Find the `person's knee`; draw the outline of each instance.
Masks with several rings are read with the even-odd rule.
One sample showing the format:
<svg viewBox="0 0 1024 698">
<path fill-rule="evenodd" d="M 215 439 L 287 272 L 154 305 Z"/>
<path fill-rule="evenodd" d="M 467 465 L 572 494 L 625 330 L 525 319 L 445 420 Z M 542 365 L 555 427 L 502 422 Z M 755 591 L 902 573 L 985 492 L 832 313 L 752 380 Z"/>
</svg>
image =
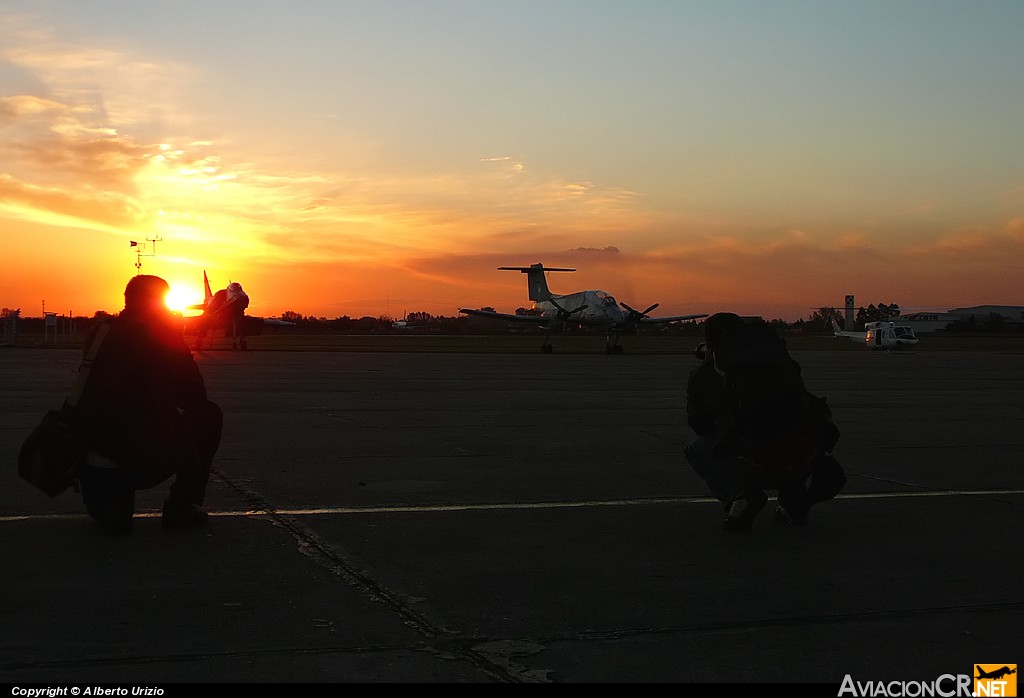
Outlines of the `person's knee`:
<svg viewBox="0 0 1024 698">
<path fill-rule="evenodd" d="M 839 462 L 830 455 L 819 455 L 815 460 L 810 480 L 809 493 L 812 499 L 817 502 L 833 499 L 845 486 L 847 482 L 847 475 Z"/>
<path fill-rule="evenodd" d="M 191 420 L 201 426 L 208 431 L 221 431 L 223 424 L 223 412 L 217 403 L 207 400 L 199 406 L 186 410 L 186 413 Z"/>
<path fill-rule="evenodd" d="M 207 401 L 200 405 L 188 408 L 181 413 L 184 423 L 200 442 L 219 441 L 223 428 L 223 412 L 217 404 L 211 401 Z"/>
<path fill-rule="evenodd" d="M 189 440 L 197 455 L 202 468 L 208 470 L 220 444 L 223 428 L 223 412 L 217 404 L 211 401 L 205 403 L 185 411 L 181 414 L 191 436 Z"/>
</svg>

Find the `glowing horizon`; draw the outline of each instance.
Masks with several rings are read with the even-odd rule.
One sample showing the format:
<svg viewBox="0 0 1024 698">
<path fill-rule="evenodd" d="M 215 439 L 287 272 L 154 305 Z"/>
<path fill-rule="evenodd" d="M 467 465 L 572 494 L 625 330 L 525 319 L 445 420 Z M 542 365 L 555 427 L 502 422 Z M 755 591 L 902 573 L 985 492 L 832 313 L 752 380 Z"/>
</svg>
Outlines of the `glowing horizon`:
<svg viewBox="0 0 1024 698">
<path fill-rule="evenodd" d="M 765 4 L 526 2 L 514 8 L 488 1 L 430 7 L 400 0 L 337 3 L 314 8 L 222 2 L 181 10 L 109 0 L 105 11 L 118 13 L 117 29 L 85 6 L 52 0 L 21 4 L 0 21 L 0 218 L 3 228 L 0 304 L 34 317 L 45 306 L 82 315 L 120 310 L 124 285 L 137 269 L 165 277 L 177 293 L 201 303 L 203 270 L 215 290 L 239 280 L 251 297 L 250 313 L 269 316 L 288 310 L 319 317 L 402 316 L 406 311 L 456 316 L 460 307 L 491 306 L 507 312 L 529 305 L 523 276 L 496 267 L 536 263 L 579 269 L 549 280 L 556 294 L 597 287 L 638 308 L 660 302 L 658 314 L 731 311 L 793 321 L 855 293 L 858 302 L 941 308 L 988 304 L 1024 304 L 1019 260 L 1024 249 L 1024 157 L 1016 115 L 1024 54 L 1014 28 L 1024 25 L 1024 5 L 862 2 L 850 7 L 797 1 Z M 158 240 L 155 255 L 138 258 L 128 241 Z M 244 13 L 248 30 L 227 35 L 214 31 Z"/>
</svg>

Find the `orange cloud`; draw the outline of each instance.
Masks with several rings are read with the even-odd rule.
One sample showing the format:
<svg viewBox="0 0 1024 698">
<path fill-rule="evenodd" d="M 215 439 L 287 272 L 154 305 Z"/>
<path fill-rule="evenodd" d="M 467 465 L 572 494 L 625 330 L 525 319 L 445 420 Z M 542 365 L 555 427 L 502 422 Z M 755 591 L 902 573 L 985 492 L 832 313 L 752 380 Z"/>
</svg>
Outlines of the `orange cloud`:
<svg viewBox="0 0 1024 698">
<path fill-rule="evenodd" d="M 129 138 L 120 137 L 115 134 L 105 134 L 81 130 L 77 132 L 56 133 L 50 137 L 29 143 L 6 143 L 7 151 L 35 168 L 43 169 L 64 180 L 71 180 L 86 186 L 110 190 L 129 191 L 134 189 L 134 175 L 145 166 L 153 151 L 152 147 L 139 145 Z"/>
<path fill-rule="evenodd" d="M 59 102 L 30 95 L 13 95 L 5 97 L 0 97 L 0 126 L 7 127 L 27 117 L 34 117 L 47 112 L 61 112 L 65 109 Z"/>
<path fill-rule="evenodd" d="M 1024 217 L 1018 217 L 1010 220 L 1006 225 L 1006 234 L 1012 239 L 1018 242 L 1024 242 Z"/>
<path fill-rule="evenodd" d="M 61 224 L 60 218 L 64 218 L 66 224 L 77 224 L 83 222 L 93 222 L 112 230 L 124 230 L 137 229 L 146 225 L 146 215 L 132 198 L 113 192 L 70 193 L 62 189 L 33 186 L 16 180 L 8 175 L 0 174 L 0 204 L 8 211 L 19 217 L 42 219 L 49 217 L 51 222 Z"/>
</svg>

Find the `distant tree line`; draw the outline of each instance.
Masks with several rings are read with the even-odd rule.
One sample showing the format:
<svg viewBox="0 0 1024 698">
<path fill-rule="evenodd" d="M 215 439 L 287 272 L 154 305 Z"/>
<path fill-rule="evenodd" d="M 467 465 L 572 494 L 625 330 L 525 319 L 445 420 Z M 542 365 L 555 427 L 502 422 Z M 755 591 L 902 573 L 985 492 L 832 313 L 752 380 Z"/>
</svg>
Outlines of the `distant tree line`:
<svg viewBox="0 0 1024 698">
<path fill-rule="evenodd" d="M 454 316 L 435 315 L 427 312 L 409 312 L 402 318 L 387 316 L 366 316 L 355 318 L 344 316 L 331 319 L 302 314 L 288 309 L 279 315 L 280 319 L 295 323 L 295 330 L 311 333 L 336 333 L 340 334 L 383 333 L 494 334 L 537 331 L 532 325 L 464 315 Z M 704 330 L 698 322 L 684 322 L 648 330 L 670 334 L 699 334 Z M 570 327 L 565 331 L 572 333 L 604 333 L 602 328 Z M 534 309 L 517 308 L 515 315 L 539 315 L 540 311 Z M 482 308 L 493 312 L 495 308 Z"/>
<path fill-rule="evenodd" d="M 295 328 L 265 328 L 269 332 L 331 333 L 340 334 L 392 333 L 484 334 L 526 333 L 538 331 L 533 325 L 463 315 L 443 316 L 421 311 L 406 313 L 402 319 L 384 315 L 353 318 L 347 315 L 330 319 L 323 316 L 305 315 L 295 310 L 286 310 L 276 317 L 295 324 Z M 842 327 L 844 323 L 844 310 L 834 307 L 822 307 L 813 311 L 807 318 L 791 322 L 778 318 L 765 321 L 782 334 L 831 334 L 833 319 Z M 948 331 L 1000 333 L 1020 326 L 995 313 L 985 319 L 969 318 L 951 325 Z M 0 316 L 5 334 L 15 330 L 31 334 L 43 334 L 44 317 L 19 317 L 17 311 L 6 307 L 0 309 Z M 896 318 L 900 315 L 900 305 L 880 303 L 857 308 L 854 330 L 863 331 L 865 323 Z M 652 326 L 644 331 L 649 334 L 701 336 L 703 332 L 703 320 Z M 76 335 L 84 334 L 97 322 L 113 315 L 100 309 L 91 316 L 59 317 L 63 327 Z M 569 327 L 566 331 L 570 333 L 599 334 L 604 332 L 603 328 Z M 539 315 L 539 310 L 521 307 L 515 310 L 515 315 Z"/>
<path fill-rule="evenodd" d="M 844 331 L 864 331 L 866 323 L 870 322 L 890 320 L 900 315 L 900 306 L 895 303 L 889 304 L 881 303 L 858 308 L 855 315 L 853 328 L 845 328 L 845 315 L 842 309 L 834 307 L 822 307 L 813 312 L 807 321 L 810 326 L 831 332 L 832 328 L 832 321 L 835 320 Z"/>
</svg>

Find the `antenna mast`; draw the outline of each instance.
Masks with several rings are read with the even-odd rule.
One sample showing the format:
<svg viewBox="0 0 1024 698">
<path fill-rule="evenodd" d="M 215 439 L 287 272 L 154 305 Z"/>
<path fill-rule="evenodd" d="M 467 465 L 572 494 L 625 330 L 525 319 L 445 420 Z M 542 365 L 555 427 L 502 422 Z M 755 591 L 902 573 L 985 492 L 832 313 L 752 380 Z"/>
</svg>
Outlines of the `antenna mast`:
<svg viewBox="0 0 1024 698">
<path fill-rule="evenodd" d="M 146 243 L 140 243 L 134 240 L 130 241 L 130 246 L 136 248 L 137 259 L 135 265 L 137 271 L 137 275 L 141 274 L 142 262 L 142 257 L 153 257 L 156 253 L 156 243 L 163 240 L 158 236 L 154 238 L 146 238 L 147 242 L 152 243 L 152 251 L 148 253 L 145 252 L 146 247 Z"/>
</svg>

